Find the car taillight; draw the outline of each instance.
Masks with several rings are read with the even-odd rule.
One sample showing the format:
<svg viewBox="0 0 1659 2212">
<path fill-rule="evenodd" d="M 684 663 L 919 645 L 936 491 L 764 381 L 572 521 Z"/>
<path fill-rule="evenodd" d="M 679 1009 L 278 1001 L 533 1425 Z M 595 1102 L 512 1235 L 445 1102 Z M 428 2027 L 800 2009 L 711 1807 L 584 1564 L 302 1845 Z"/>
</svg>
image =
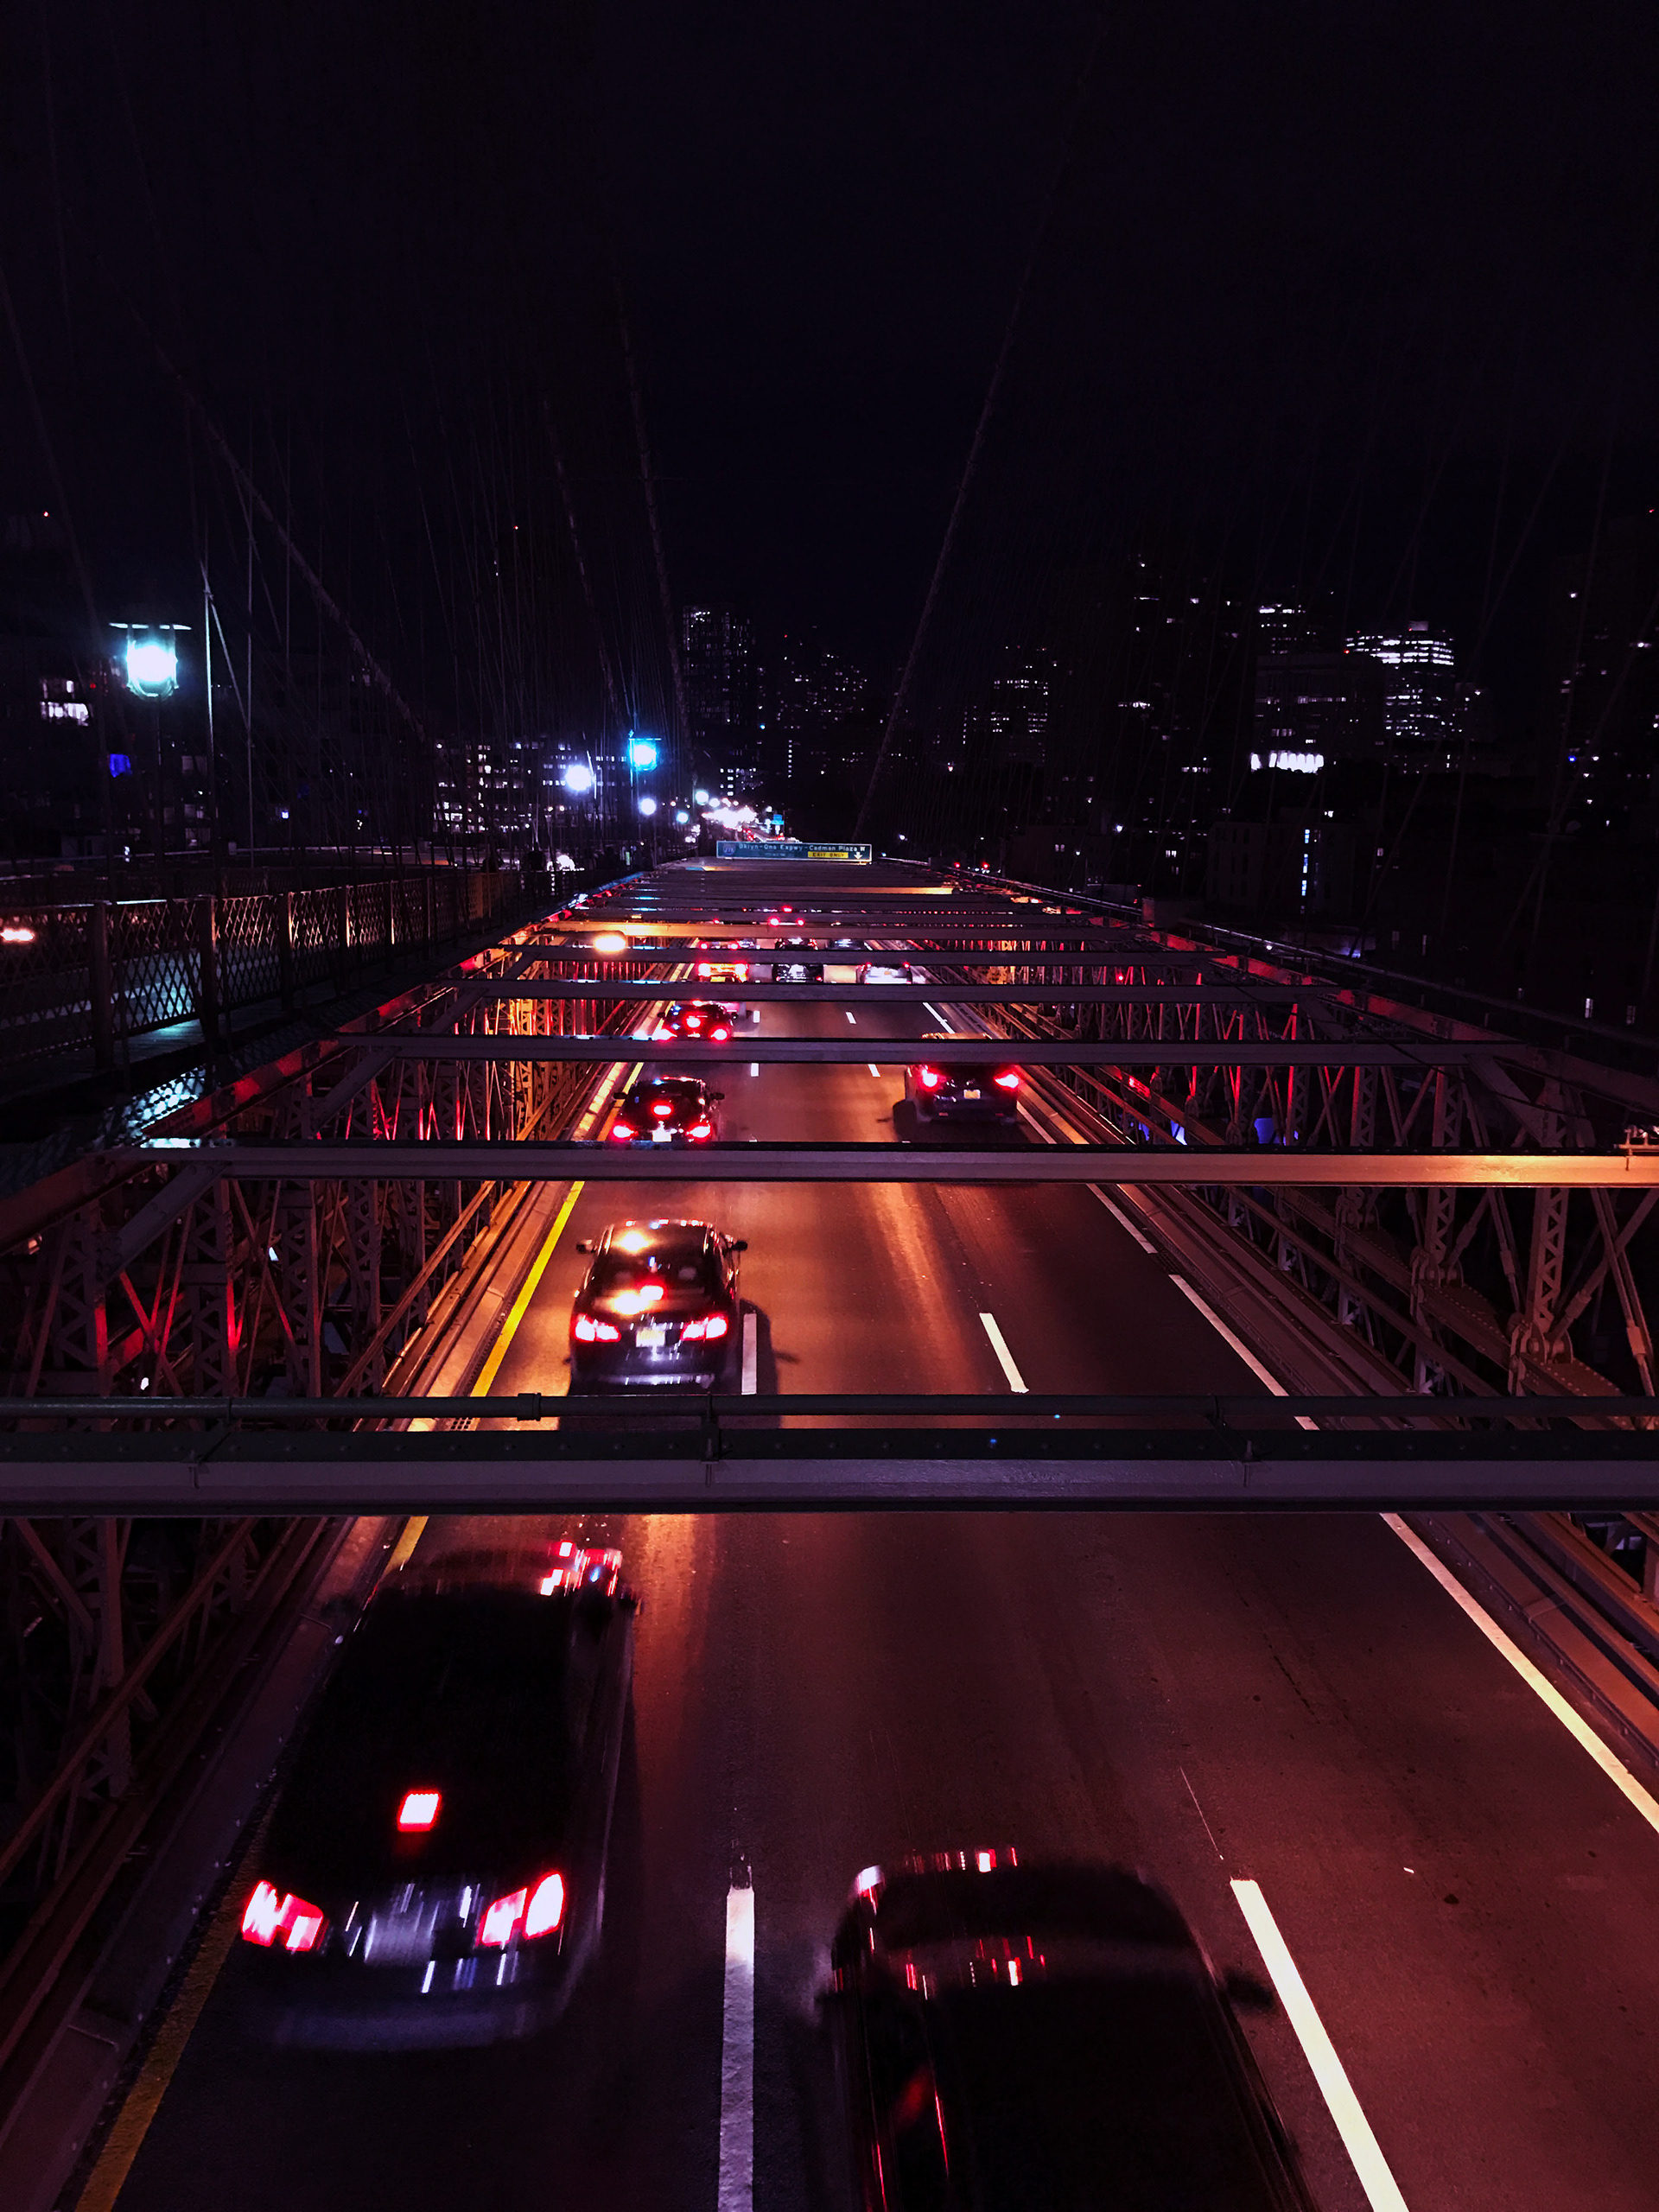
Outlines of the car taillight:
<svg viewBox="0 0 1659 2212">
<path fill-rule="evenodd" d="M 435 1789 L 418 1789 L 406 1792 L 396 1817 L 398 1830 L 407 1833 L 428 1831 L 434 1826 L 442 1806 L 442 1794 Z"/>
<path fill-rule="evenodd" d="M 685 1018 L 685 1025 L 688 1028 L 695 1030 L 701 1027 L 702 1018 L 698 1015 L 690 1015 Z"/>
<path fill-rule="evenodd" d="M 925 1090 L 934 1090 L 940 1087 L 944 1080 L 942 1071 L 928 1066 L 923 1066 L 918 1069 L 918 1080 Z"/>
<path fill-rule="evenodd" d="M 610 1134 L 613 1140 L 623 1141 L 631 1141 L 634 1136 L 635 1133 L 632 1126 L 620 1120 L 613 1123 Z"/>
<path fill-rule="evenodd" d="M 722 1313 L 716 1313 L 687 1321 L 682 1328 L 682 1340 L 716 1340 L 724 1338 L 729 1332 L 729 1317 Z"/>
<path fill-rule="evenodd" d="M 707 979 L 711 976 L 712 968 L 710 963 L 704 962 L 697 963 L 696 973 L 700 979 Z"/>
<path fill-rule="evenodd" d="M 572 1334 L 575 1340 L 585 1343 L 620 1341 L 620 1332 L 614 1325 L 579 1312 L 573 1318 Z"/>
<path fill-rule="evenodd" d="M 480 1919 L 477 1940 L 481 1946 L 504 1947 L 508 1943 L 525 1914 L 529 1894 L 527 1887 L 521 1887 L 515 1891 L 495 1900 L 486 1908 Z"/>
<path fill-rule="evenodd" d="M 1017 1090 L 1021 1078 L 1017 1071 L 1010 1070 L 997 1073 L 994 1079 L 995 1086 L 1008 1091 Z"/>
<path fill-rule="evenodd" d="M 734 963 L 731 972 L 736 981 L 747 981 L 748 977 L 748 963 Z"/>
<path fill-rule="evenodd" d="M 696 1141 L 706 1140 L 712 1135 L 712 1123 L 703 1121 L 690 1127 L 686 1132 L 688 1138 Z"/>
<path fill-rule="evenodd" d="M 659 1119 L 671 1117 L 674 1109 L 671 1103 L 661 1101 L 654 1103 L 652 1109 L 652 1115 Z"/>
<path fill-rule="evenodd" d="M 544 1876 L 531 1893 L 524 1916 L 524 1934 L 528 1940 L 557 1930 L 563 1918 L 565 1903 L 565 1886 L 561 1874 L 554 1872 Z"/>
<path fill-rule="evenodd" d="M 710 1032 L 710 1037 L 713 1041 L 725 1041 L 731 1033 L 728 1027 L 721 1026 L 716 1027 Z"/>
<path fill-rule="evenodd" d="M 315 1947 L 326 1929 L 326 1919 L 319 1908 L 289 1893 L 280 1897 L 271 1884 L 262 1879 L 256 1886 L 246 1904 L 240 1924 L 241 1937 L 263 1948 L 270 1948 L 280 1936 L 288 1952 L 303 1953 Z"/>
</svg>

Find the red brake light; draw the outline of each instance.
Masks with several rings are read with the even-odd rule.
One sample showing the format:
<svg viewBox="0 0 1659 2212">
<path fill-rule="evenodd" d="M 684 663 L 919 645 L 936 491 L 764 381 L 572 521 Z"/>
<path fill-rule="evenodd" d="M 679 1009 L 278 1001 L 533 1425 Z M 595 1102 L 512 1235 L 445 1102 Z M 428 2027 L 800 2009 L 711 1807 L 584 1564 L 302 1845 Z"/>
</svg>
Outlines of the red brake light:
<svg viewBox="0 0 1659 2212">
<path fill-rule="evenodd" d="M 632 1126 L 620 1120 L 613 1123 L 610 1134 L 613 1140 L 624 1141 L 632 1141 L 635 1134 Z"/>
<path fill-rule="evenodd" d="M 712 1134 L 712 1123 L 704 1121 L 690 1126 L 686 1133 L 690 1139 L 695 1141 L 707 1140 Z"/>
<path fill-rule="evenodd" d="M 263 1880 L 257 1885 L 246 1903 L 240 1926 L 242 1938 L 267 1948 L 281 1936 L 284 1949 L 302 1954 L 315 1947 L 324 1931 L 327 1921 L 319 1908 L 291 1894 L 278 1897 L 271 1883 Z"/>
<path fill-rule="evenodd" d="M 565 1902 L 565 1887 L 562 1876 L 556 1872 L 543 1878 L 531 1895 L 524 1918 L 524 1933 L 526 1938 L 532 1939 L 556 1929 L 562 1923 Z"/>
<path fill-rule="evenodd" d="M 653 1103 L 652 1111 L 654 1116 L 660 1118 L 667 1118 L 671 1116 L 673 1110 L 671 1103 L 665 1101 L 658 1101 Z"/>
<path fill-rule="evenodd" d="M 918 1078 L 925 1090 L 934 1090 L 941 1086 L 944 1079 L 941 1071 L 928 1066 L 923 1066 L 918 1069 Z"/>
<path fill-rule="evenodd" d="M 522 1887 L 514 1892 L 496 1900 L 488 1906 L 480 1919 L 477 1940 L 483 1946 L 505 1947 L 512 1938 L 525 1914 L 529 1894 L 527 1887 Z"/>
<path fill-rule="evenodd" d="M 620 1341 L 620 1332 L 614 1325 L 582 1313 L 578 1313 L 573 1317 L 572 1335 L 576 1341 L 588 1343 L 598 1341 L 611 1342 Z"/>
<path fill-rule="evenodd" d="M 685 1027 L 694 1030 L 702 1027 L 702 1016 L 696 1014 L 690 1014 L 685 1017 Z"/>
<path fill-rule="evenodd" d="M 717 1340 L 724 1338 L 729 1332 L 729 1317 L 722 1313 L 716 1313 L 687 1321 L 682 1330 L 682 1340 Z"/>
<path fill-rule="evenodd" d="M 428 1831 L 434 1826 L 442 1806 L 442 1794 L 435 1789 L 407 1791 L 399 1808 L 397 1822 L 399 1830 L 405 1833 Z"/>
<path fill-rule="evenodd" d="M 996 1086 L 1010 1091 L 1016 1090 L 1020 1086 L 1020 1077 L 1017 1071 L 1010 1070 L 997 1073 L 994 1079 Z"/>
<path fill-rule="evenodd" d="M 711 963 L 705 962 L 698 963 L 696 972 L 700 979 L 708 979 L 712 973 Z"/>
</svg>

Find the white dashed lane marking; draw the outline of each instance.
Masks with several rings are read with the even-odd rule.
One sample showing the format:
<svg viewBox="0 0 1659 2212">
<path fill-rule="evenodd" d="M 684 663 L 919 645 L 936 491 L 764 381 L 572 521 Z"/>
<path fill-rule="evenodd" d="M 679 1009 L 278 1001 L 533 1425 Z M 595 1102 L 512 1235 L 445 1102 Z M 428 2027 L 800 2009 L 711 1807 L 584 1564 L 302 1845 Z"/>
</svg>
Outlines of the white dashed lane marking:
<svg viewBox="0 0 1659 2212">
<path fill-rule="evenodd" d="M 753 2202 L 753 2087 L 755 1923 L 753 1888 L 731 1888 L 727 1904 L 722 2055 L 716 2212 L 752 2212 Z"/>
<path fill-rule="evenodd" d="M 979 1316 L 1011 1390 L 1017 1394 L 1027 1394 L 1027 1389 L 994 1314 L 982 1311 Z"/>
<path fill-rule="evenodd" d="M 1406 2203 L 1257 1882 L 1235 1878 L 1230 1885 L 1343 2140 L 1373 2212 L 1408 2212 Z"/>
</svg>

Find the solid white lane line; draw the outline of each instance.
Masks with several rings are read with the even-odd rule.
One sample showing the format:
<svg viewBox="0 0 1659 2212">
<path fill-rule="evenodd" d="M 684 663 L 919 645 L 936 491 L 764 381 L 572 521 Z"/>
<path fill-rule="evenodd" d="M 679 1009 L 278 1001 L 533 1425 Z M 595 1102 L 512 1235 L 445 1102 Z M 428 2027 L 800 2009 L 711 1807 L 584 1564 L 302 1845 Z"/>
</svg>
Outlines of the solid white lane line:
<svg viewBox="0 0 1659 2212">
<path fill-rule="evenodd" d="M 1305 2052 L 1373 2212 L 1408 2212 L 1406 2203 L 1260 1888 L 1255 1880 L 1235 1879 L 1230 1884 L 1276 1991 Z"/>
<path fill-rule="evenodd" d="M 758 1320 L 753 1310 L 744 1313 L 742 1328 L 741 1395 L 755 1395 L 757 1391 L 758 1358 Z"/>
<path fill-rule="evenodd" d="M 945 1014 L 930 1002 L 924 1002 L 924 1009 L 938 1022 L 947 1033 L 954 1035 L 956 1033 Z"/>
<path fill-rule="evenodd" d="M 867 1064 L 869 1071 L 873 1077 L 880 1079 L 881 1071 L 879 1066 L 874 1064 Z"/>
<path fill-rule="evenodd" d="M 753 2196 L 754 1892 L 752 1886 L 729 1891 L 727 1909 L 721 2082 L 716 2212 L 752 2212 Z"/>
<path fill-rule="evenodd" d="M 1017 1394 L 1027 1394 L 1027 1389 L 993 1313 L 982 1312 L 979 1315 L 1011 1390 Z"/>
<path fill-rule="evenodd" d="M 1275 1377 L 1181 1275 L 1172 1273 L 1169 1278 L 1272 1394 L 1281 1397 L 1289 1395 L 1284 1385 Z M 1315 1429 L 1318 1424 L 1309 1416 L 1297 1415 L 1298 1424 L 1306 1429 Z"/>
<path fill-rule="evenodd" d="M 758 1077 L 760 1071 L 760 1063 L 750 1063 L 749 1074 L 752 1078 Z"/>
<path fill-rule="evenodd" d="M 1143 1232 L 1116 1203 L 1097 1185 L 1090 1184 L 1086 1186 L 1103 1206 L 1141 1248 L 1146 1252 L 1155 1256 L 1157 1249 Z"/>
<path fill-rule="evenodd" d="M 855 1026 L 855 1016 L 849 1011 L 846 1011 L 845 1017 L 849 1023 Z"/>
<path fill-rule="evenodd" d="M 1416 1533 L 1397 1515 L 1389 1512 L 1381 1517 L 1447 1592 L 1492 1646 L 1588 1754 L 1649 1826 L 1659 1833 L 1659 1803 L 1464 1586 Z"/>
</svg>

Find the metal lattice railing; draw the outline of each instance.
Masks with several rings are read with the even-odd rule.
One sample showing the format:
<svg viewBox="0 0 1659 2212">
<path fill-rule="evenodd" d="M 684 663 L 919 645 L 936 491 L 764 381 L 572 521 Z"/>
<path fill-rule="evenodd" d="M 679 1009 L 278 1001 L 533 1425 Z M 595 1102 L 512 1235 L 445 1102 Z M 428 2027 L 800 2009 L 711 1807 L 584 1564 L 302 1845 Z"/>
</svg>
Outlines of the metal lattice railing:
<svg viewBox="0 0 1659 2212">
<path fill-rule="evenodd" d="M 370 961 L 447 942 L 487 918 L 504 917 L 517 880 L 504 873 L 442 868 L 406 876 L 290 891 L 100 902 L 10 904 L 0 906 L 0 1048 L 9 1060 L 31 1062 L 84 1053 L 90 1040 L 98 1065 L 109 1065 L 121 1040 L 189 1023 L 213 1024 L 228 1013 L 268 1002 L 291 1005 L 301 993 L 346 987 Z"/>
</svg>

